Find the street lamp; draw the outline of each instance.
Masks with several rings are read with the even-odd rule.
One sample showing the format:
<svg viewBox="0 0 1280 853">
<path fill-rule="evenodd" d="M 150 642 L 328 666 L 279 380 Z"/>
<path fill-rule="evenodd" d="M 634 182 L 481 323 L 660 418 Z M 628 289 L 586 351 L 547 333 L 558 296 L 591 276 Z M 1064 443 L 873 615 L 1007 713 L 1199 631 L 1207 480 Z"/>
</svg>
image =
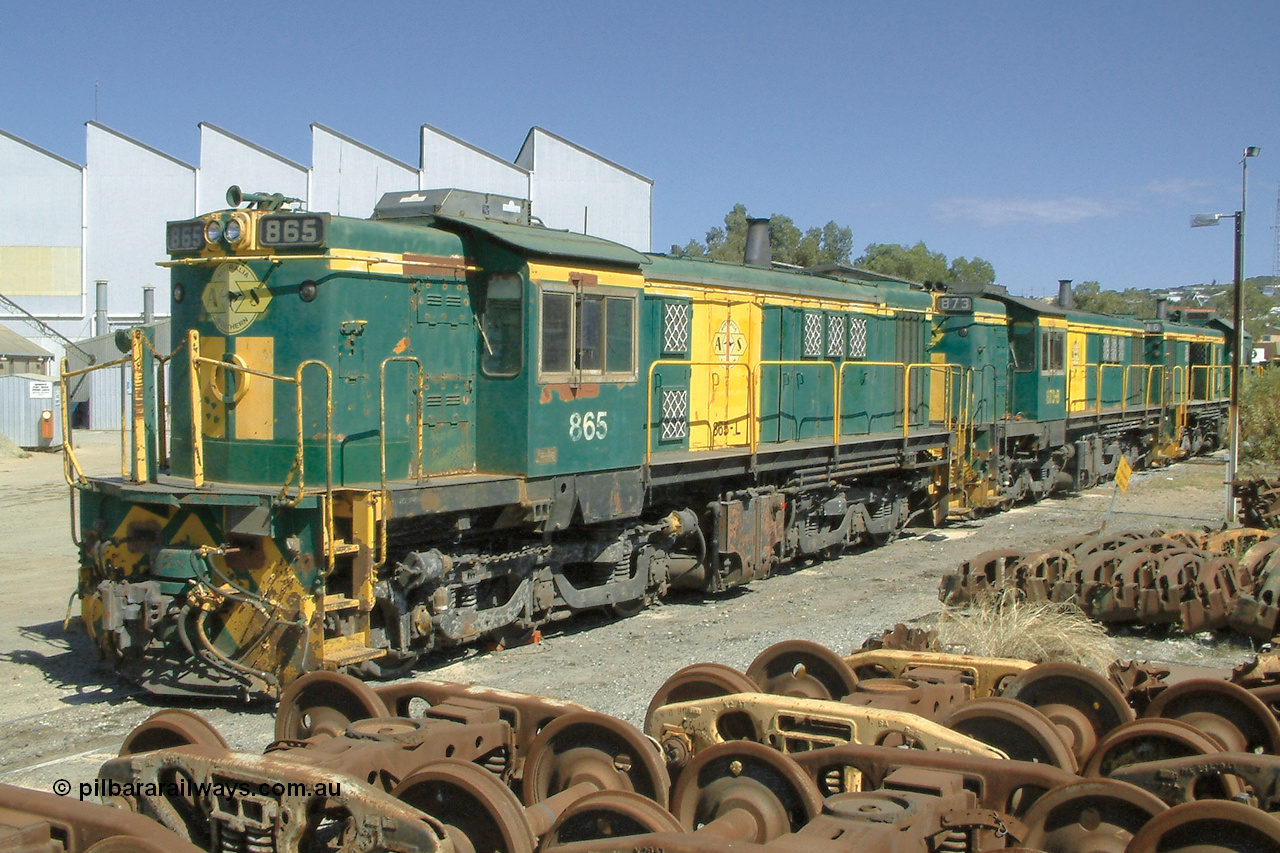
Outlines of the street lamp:
<svg viewBox="0 0 1280 853">
<path fill-rule="evenodd" d="M 1226 489 L 1226 518 L 1228 522 L 1236 521 L 1236 510 L 1233 492 L 1233 485 L 1238 467 L 1240 434 L 1239 392 L 1241 376 L 1241 365 L 1244 359 L 1243 298 L 1245 230 L 1245 214 L 1247 207 L 1247 172 L 1248 160 L 1261 154 L 1258 146 L 1249 146 L 1244 149 L 1242 160 L 1242 201 L 1240 210 L 1232 214 L 1198 214 L 1191 217 L 1191 227 L 1217 226 L 1223 218 L 1233 218 L 1235 223 L 1234 281 L 1233 294 L 1233 327 L 1234 341 L 1231 364 L 1231 381 L 1229 419 L 1229 452 L 1225 477 Z"/>
</svg>

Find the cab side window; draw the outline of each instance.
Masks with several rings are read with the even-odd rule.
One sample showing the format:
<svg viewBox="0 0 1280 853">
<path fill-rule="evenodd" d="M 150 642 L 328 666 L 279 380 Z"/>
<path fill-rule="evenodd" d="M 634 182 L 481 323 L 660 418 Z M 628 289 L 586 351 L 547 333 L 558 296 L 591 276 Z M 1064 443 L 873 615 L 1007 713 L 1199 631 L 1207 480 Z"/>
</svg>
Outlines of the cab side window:
<svg viewBox="0 0 1280 853">
<path fill-rule="evenodd" d="M 515 273 L 496 273 L 489 277 L 482 320 L 479 325 L 481 336 L 481 369 L 487 376 L 514 376 L 520 374 L 523 364 L 523 281 L 520 275 Z"/>
<path fill-rule="evenodd" d="M 555 382 L 573 382 L 626 381 L 634 379 L 636 359 L 636 298 L 632 295 L 616 295 L 593 288 L 572 285 L 544 287 L 541 297 L 540 324 L 540 380 Z"/>
</svg>

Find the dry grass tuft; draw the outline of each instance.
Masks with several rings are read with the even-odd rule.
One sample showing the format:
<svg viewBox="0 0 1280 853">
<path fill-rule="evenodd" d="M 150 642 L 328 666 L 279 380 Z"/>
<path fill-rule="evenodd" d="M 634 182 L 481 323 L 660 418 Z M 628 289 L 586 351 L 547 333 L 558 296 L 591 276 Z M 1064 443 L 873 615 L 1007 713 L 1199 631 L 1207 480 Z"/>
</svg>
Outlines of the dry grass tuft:
<svg viewBox="0 0 1280 853">
<path fill-rule="evenodd" d="M 1118 649 L 1101 624 L 1093 621 L 1073 603 L 1029 602 L 1007 592 L 1001 596 L 992 596 L 960 608 L 945 608 L 937 617 L 938 640 L 946 651 L 982 656 L 1021 659 L 1036 663 L 1058 661 L 1078 663 L 1104 675 L 1118 656 Z"/>
</svg>

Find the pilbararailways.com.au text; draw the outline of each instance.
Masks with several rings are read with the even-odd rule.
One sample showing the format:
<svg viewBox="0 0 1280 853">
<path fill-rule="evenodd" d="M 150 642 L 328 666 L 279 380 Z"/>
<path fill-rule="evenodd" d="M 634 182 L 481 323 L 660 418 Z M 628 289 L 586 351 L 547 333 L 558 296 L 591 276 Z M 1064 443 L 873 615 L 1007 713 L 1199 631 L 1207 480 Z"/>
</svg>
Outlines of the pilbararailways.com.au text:
<svg viewBox="0 0 1280 853">
<path fill-rule="evenodd" d="M 337 781 L 323 781 L 311 783 L 295 782 L 266 782 L 256 783 L 241 781 L 198 782 L 180 777 L 173 781 L 156 782 L 130 781 L 124 782 L 108 779 L 97 779 L 92 782 L 82 782 L 78 784 L 79 799 L 121 797 L 180 797 L 193 799 L 211 796 L 231 799 L 252 796 L 275 797 L 341 797 L 341 783 Z M 58 779 L 64 785 L 54 784 L 54 791 L 64 796 L 70 793 L 70 784 Z"/>
</svg>

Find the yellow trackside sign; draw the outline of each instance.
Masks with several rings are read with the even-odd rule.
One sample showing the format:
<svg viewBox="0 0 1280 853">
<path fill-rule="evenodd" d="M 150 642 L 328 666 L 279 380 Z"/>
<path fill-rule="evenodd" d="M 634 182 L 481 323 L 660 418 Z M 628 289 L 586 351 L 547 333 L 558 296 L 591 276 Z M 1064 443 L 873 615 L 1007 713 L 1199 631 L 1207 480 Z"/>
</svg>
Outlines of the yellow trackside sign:
<svg viewBox="0 0 1280 853">
<path fill-rule="evenodd" d="M 266 309 L 272 298 L 271 293 L 246 264 L 237 261 L 223 263 L 218 266 L 203 292 L 202 303 L 216 327 L 226 335 L 235 335 L 247 329 Z"/>
<path fill-rule="evenodd" d="M 1117 466 L 1115 477 L 1115 481 L 1117 485 L 1122 492 L 1126 492 L 1130 481 L 1132 469 L 1126 458 L 1122 456 Z"/>
</svg>

